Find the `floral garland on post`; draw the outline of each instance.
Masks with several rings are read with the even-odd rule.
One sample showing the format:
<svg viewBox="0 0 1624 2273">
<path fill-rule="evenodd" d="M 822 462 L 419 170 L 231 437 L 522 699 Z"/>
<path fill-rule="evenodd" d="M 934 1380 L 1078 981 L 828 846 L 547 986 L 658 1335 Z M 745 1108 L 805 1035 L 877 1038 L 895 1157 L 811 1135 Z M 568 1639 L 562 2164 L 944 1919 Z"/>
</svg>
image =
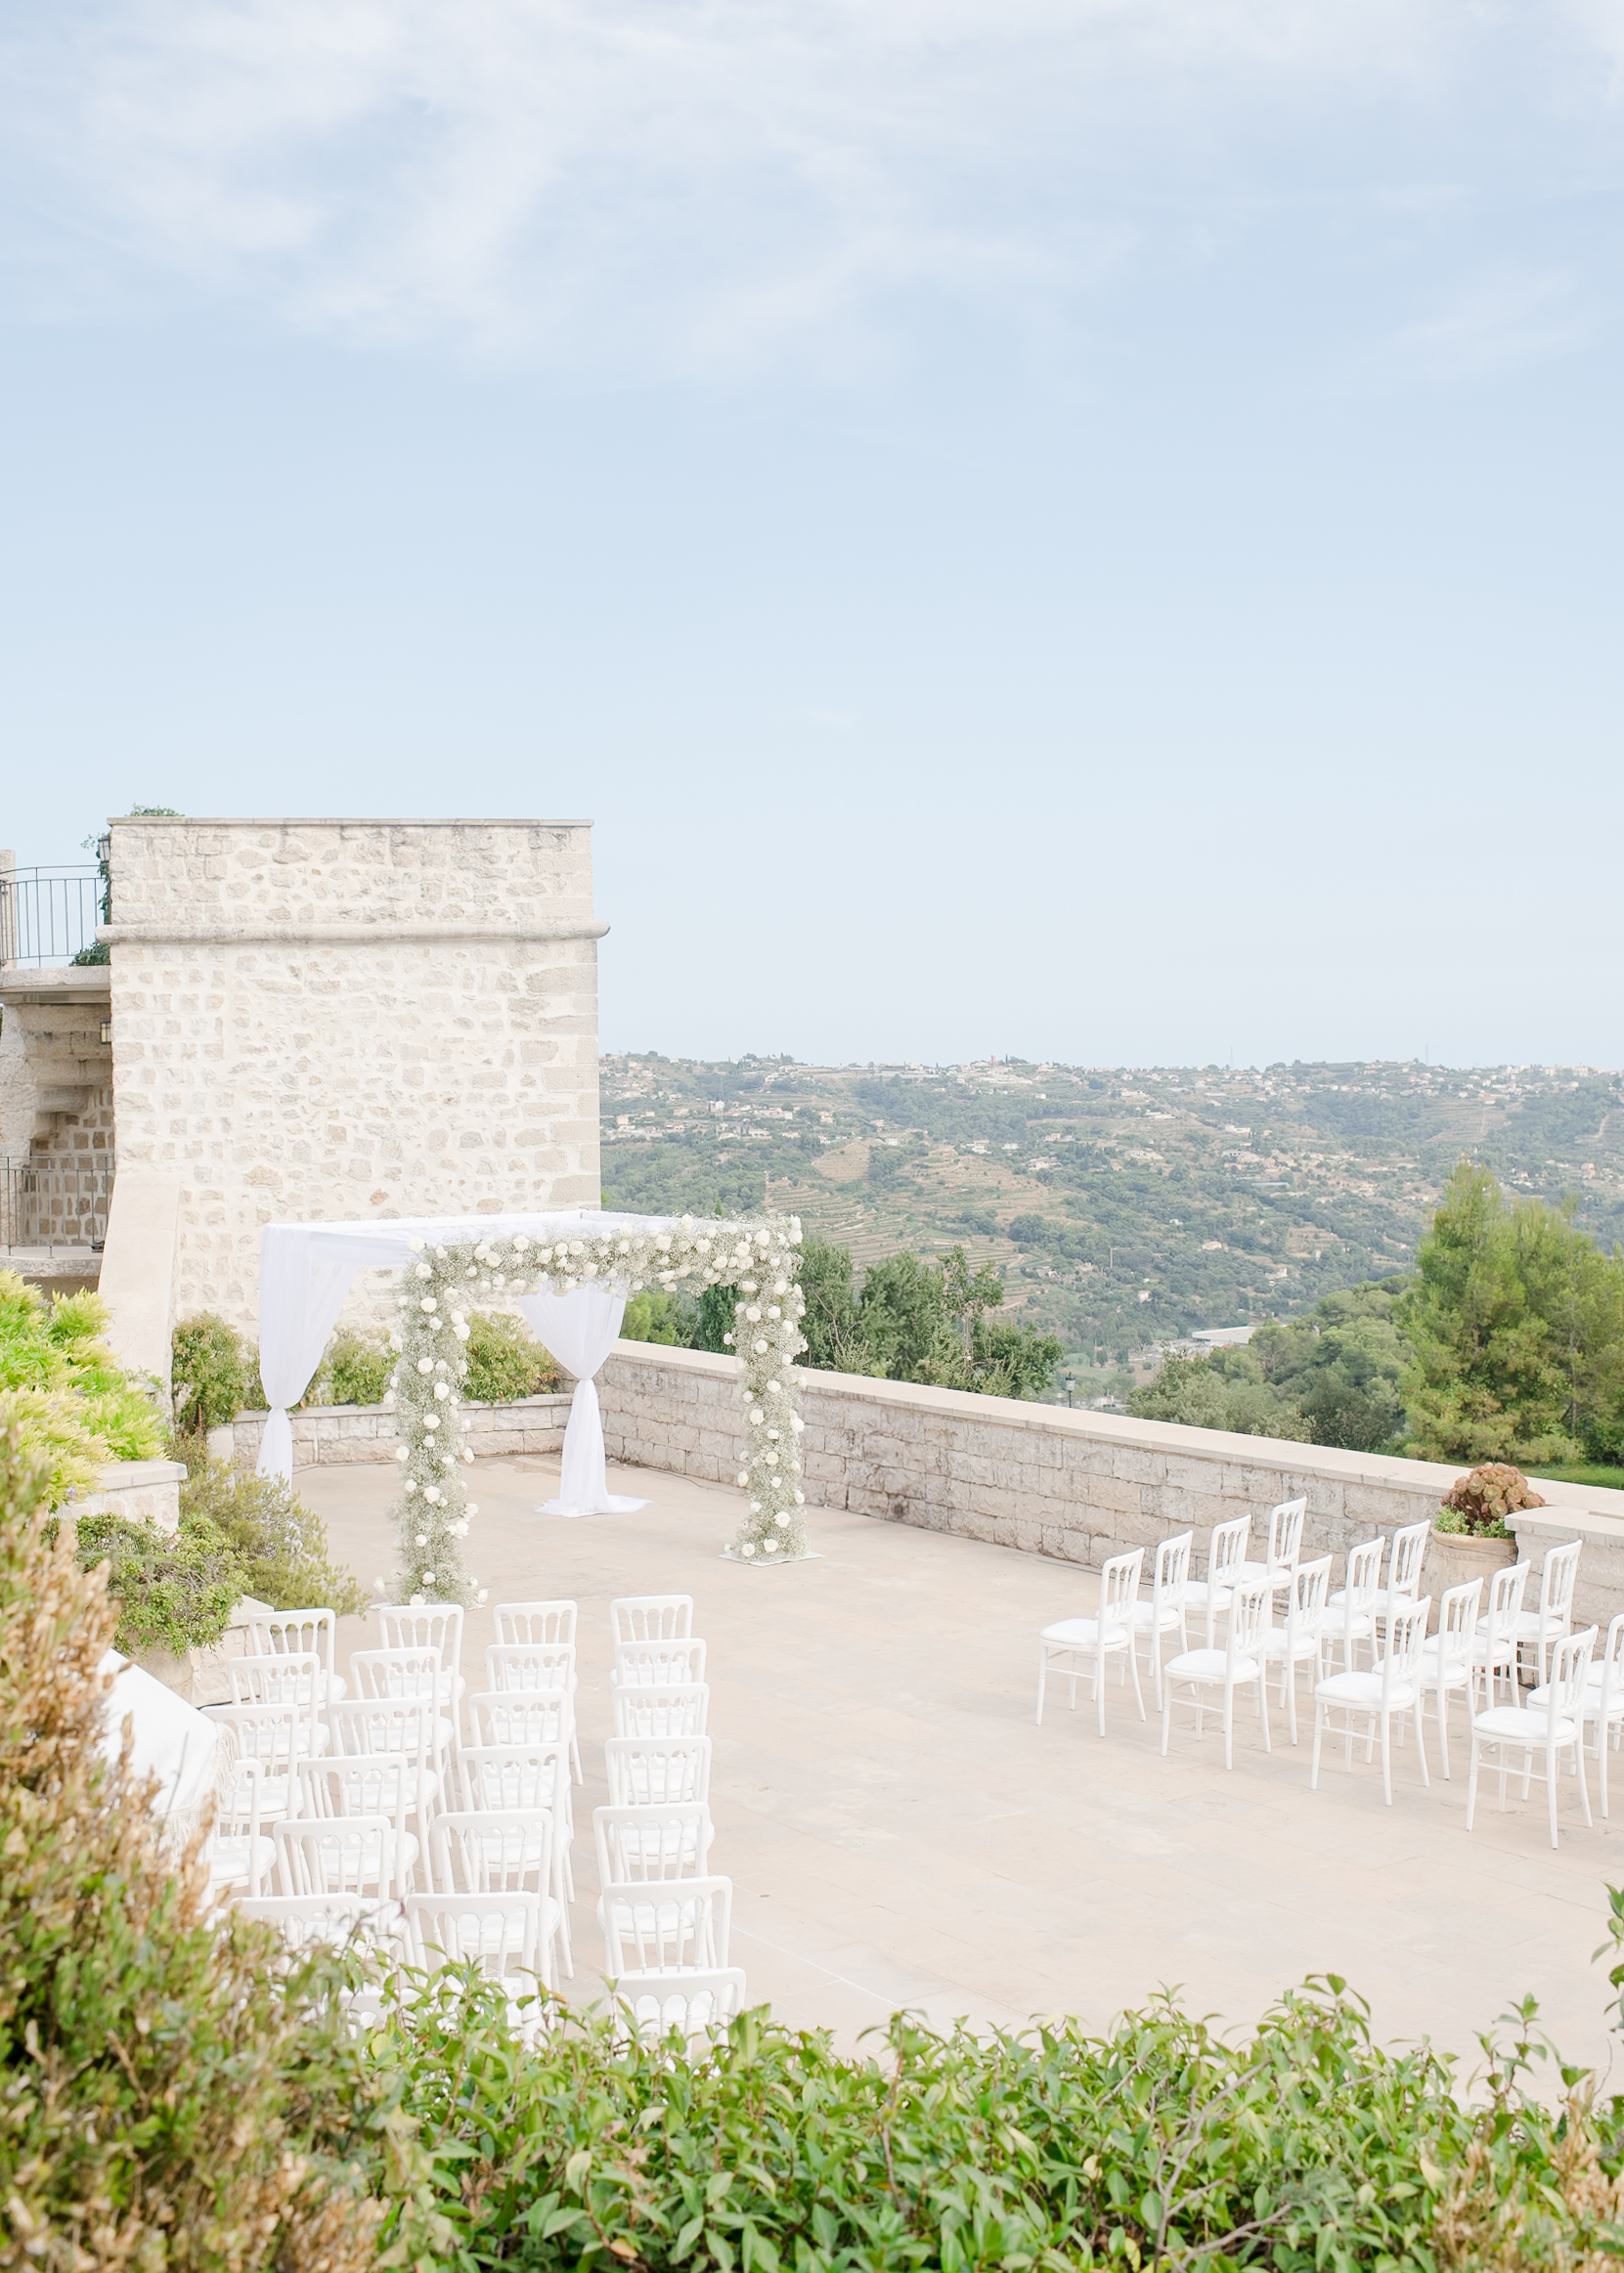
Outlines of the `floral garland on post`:
<svg viewBox="0 0 1624 2273">
<path fill-rule="evenodd" d="M 401 1541 L 396 1598 L 410 1603 L 484 1601 L 486 1594 L 463 1566 L 461 1545 L 477 1513 L 461 1471 L 473 1458 L 461 1408 L 470 1310 L 477 1297 L 568 1292 L 600 1280 L 633 1293 L 646 1287 L 737 1285 L 732 1343 L 739 1360 L 747 1451 L 736 1482 L 749 1493 L 747 1511 L 724 1554 L 761 1567 L 807 1556 L 794 1358 L 807 1346 L 799 1329 L 806 1308 L 798 1278 L 802 1230 L 797 1217 L 704 1221 L 685 1216 L 675 1226 L 585 1232 L 562 1240 L 517 1234 L 471 1243 L 411 1243 L 417 1259 L 406 1272 L 390 1344 L 397 1361 L 384 1404 L 395 1412 L 403 1492 L 390 1510 Z"/>
</svg>

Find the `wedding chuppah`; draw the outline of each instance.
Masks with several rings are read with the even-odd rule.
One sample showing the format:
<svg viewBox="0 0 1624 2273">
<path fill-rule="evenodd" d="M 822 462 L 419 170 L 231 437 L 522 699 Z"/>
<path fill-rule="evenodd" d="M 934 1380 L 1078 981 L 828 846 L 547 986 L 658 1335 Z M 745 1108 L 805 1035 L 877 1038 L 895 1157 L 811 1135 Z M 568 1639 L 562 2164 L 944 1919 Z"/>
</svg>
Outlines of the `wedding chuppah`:
<svg viewBox="0 0 1624 2273">
<path fill-rule="evenodd" d="M 389 1338 L 396 1364 L 385 1402 L 395 1413 L 403 1491 L 393 1509 L 400 1537 L 397 1600 L 470 1602 L 478 1591 L 467 1575 L 461 1549 L 478 1506 L 469 1502 L 462 1470 L 473 1459 L 461 1411 L 470 1311 L 493 1303 L 515 1308 L 575 1381 L 563 1449 L 560 1492 L 545 1510 L 567 1517 L 627 1510 L 644 1504 L 609 1495 L 596 1376 L 618 1335 L 627 1299 L 642 1288 L 735 1287 L 733 1344 L 739 1368 L 746 1452 L 736 1480 L 747 1495 L 746 1511 L 725 1553 L 761 1566 L 807 1556 L 794 1358 L 803 1348 L 799 1219 L 770 1216 L 712 1220 L 571 1211 L 266 1226 L 261 1240 L 260 1375 L 270 1410 L 260 1449 L 259 1472 L 291 1478 L 291 1408 L 310 1385 L 356 1275 L 369 1268 L 402 1273 Z"/>
</svg>

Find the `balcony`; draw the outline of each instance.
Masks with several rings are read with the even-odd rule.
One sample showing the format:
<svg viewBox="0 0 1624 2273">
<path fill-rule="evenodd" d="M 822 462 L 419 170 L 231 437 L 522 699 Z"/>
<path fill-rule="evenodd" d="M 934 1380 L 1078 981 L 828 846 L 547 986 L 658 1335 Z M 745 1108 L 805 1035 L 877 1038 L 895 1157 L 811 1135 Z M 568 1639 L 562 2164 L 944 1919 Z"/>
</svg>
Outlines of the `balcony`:
<svg viewBox="0 0 1624 2273">
<path fill-rule="evenodd" d="M 104 880 L 95 864 L 69 867 L 0 868 L 0 967 L 66 966 L 95 947 L 97 927 L 103 917 Z"/>
</svg>

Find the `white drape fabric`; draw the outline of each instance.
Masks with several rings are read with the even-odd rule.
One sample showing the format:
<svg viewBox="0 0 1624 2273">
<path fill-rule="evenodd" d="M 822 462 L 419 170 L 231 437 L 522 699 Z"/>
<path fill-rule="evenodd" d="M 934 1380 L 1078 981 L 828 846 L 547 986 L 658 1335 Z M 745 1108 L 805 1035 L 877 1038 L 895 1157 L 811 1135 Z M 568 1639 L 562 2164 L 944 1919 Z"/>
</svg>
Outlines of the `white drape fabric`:
<svg viewBox="0 0 1624 2273">
<path fill-rule="evenodd" d="M 292 1478 L 292 1433 L 288 1408 L 298 1403 L 315 1374 L 353 1279 L 366 1268 L 403 1269 L 417 1259 L 412 1242 L 458 1244 L 525 1235 L 539 1242 L 632 1226 L 666 1225 L 676 1220 L 572 1209 L 550 1214 L 429 1218 L 266 1226 L 262 1238 L 260 1300 L 260 1372 L 269 1411 L 257 1464 L 259 1473 Z M 647 1503 L 607 1496 L 601 1420 L 593 1377 L 618 1334 L 626 1297 L 600 1285 L 582 1288 L 569 1295 L 521 1297 L 519 1302 L 544 1343 L 578 1379 L 565 1440 L 561 1502 L 549 1504 L 552 1511 L 582 1513 L 631 1510 Z"/>
<path fill-rule="evenodd" d="M 576 1379 L 563 1447 L 559 1497 L 543 1505 L 541 1511 L 572 1517 L 610 1512 L 630 1512 L 646 1505 L 645 1501 L 610 1495 L 606 1485 L 606 1463 L 599 1401 L 594 1377 L 619 1334 L 626 1303 L 625 1291 L 599 1283 L 563 1295 L 544 1294 L 518 1297 L 518 1306 L 535 1334 Z"/>
<path fill-rule="evenodd" d="M 169 1817 L 198 1805 L 213 1784 L 220 1728 L 216 1723 L 116 1650 L 105 1653 L 98 1670 L 117 1675 L 107 1703 L 101 1741 L 102 1754 L 110 1764 L 118 1761 L 127 1722 L 132 1724 L 132 1767 L 137 1779 L 151 1773 L 160 1779 L 155 1804 L 157 1812 Z"/>
</svg>

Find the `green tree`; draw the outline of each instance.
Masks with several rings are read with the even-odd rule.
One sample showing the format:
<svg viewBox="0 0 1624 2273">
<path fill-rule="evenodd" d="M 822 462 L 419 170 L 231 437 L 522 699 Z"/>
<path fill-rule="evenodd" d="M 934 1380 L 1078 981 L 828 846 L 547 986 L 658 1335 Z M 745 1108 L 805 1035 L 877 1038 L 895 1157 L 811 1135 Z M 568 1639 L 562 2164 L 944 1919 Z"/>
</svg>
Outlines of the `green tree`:
<svg viewBox="0 0 1624 2273">
<path fill-rule="evenodd" d="M 1576 1459 L 1583 1444 L 1596 1457 L 1617 1433 L 1624 1405 L 1624 1257 L 1604 1255 L 1573 1223 L 1571 1212 L 1531 1199 L 1508 1204 L 1489 1170 L 1463 1159 L 1450 1180 L 1441 1205 L 1418 1249 L 1416 1281 L 1396 1306 L 1396 1321 L 1411 1353 L 1404 1387 L 1412 1449 L 1422 1457 L 1450 1461 L 1561 1462 Z"/>
<path fill-rule="evenodd" d="M 1279 1396 L 1264 1378 L 1261 1363 L 1246 1347 L 1196 1357 L 1174 1355 L 1166 1359 L 1154 1379 L 1128 1395 L 1127 1410 L 1135 1417 L 1261 1437 L 1307 1441 L 1309 1426 L 1295 1406 Z"/>
<path fill-rule="evenodd" d="M 1308 1318 L 1262 1325 L 1247 1347 L 1273 1392 L 1302 1415 L 1310 1441 L 1326 1446 L 1364 1451 L 1395 1451 L 1401 1441 L 1404 1419 L 1402 1381 L 1408 1356 L 1393 1318 L 1395 1301 L 1407 1281 L 1362 1284 L 1324 1297 Z"/>
</svg>

